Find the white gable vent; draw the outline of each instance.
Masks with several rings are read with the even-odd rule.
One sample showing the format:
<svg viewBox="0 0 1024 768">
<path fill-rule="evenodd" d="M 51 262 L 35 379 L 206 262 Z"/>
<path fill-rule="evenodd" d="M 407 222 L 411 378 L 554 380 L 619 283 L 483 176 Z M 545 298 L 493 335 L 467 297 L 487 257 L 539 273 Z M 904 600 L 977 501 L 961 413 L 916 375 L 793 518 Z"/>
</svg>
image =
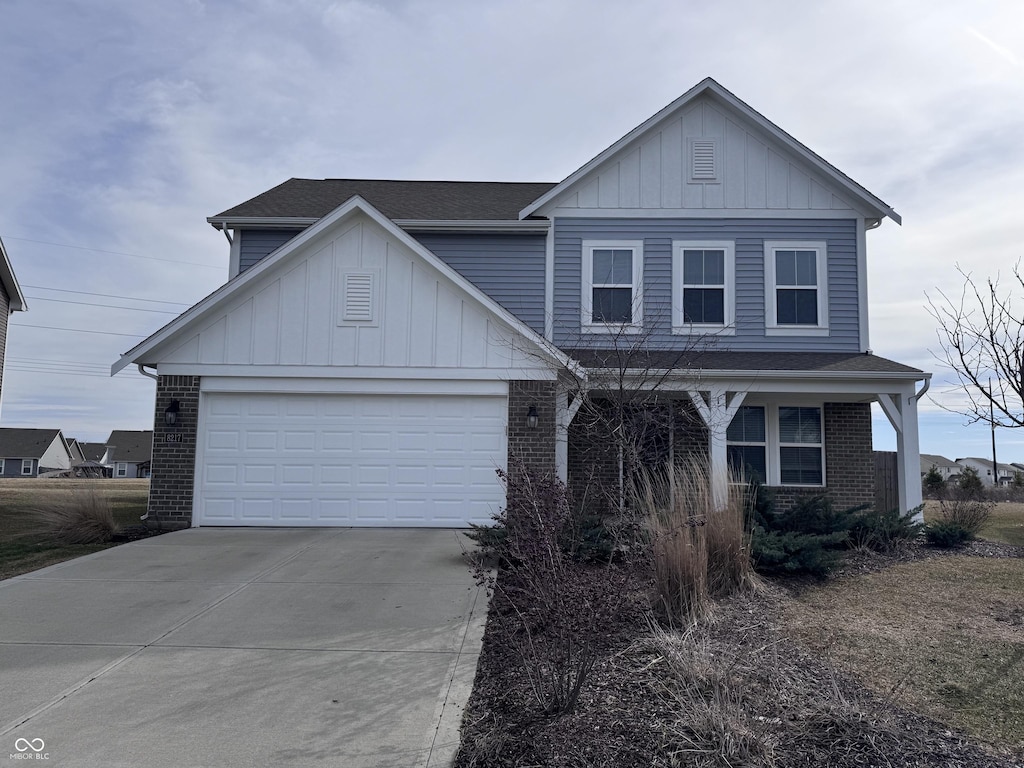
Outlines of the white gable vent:
<svg viewBox="0 0 1024 768">
<path fill-rule="evenodd" d="M 343 290 L 343 304 L 342 321 L 347 322 L 373 322 L 375 318 L 375 277 L 373 272 L 351 272 L 344 275 Z"/>
<path fill-rule="evenodd" d="M 691 180 L 696 181 L 714 181 L 718 179 L 717 168 L 717 143 L 715 139 L 693 138 L 690 142 L 690 148 Z"/>
</svg>

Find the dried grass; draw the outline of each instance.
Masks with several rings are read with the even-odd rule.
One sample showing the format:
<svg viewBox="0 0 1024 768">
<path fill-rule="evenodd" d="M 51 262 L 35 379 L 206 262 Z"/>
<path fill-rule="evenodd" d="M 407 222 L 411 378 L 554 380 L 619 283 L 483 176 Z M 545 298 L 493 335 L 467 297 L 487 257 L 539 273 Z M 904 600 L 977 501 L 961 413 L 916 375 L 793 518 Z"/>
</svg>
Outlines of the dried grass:
<svg viewBox="0 0 1024 768">
<path fill-rule="evenodd" d="M 657 473 L 647 471 L 638 478 L 633 503 L 645 520 L 650 542 L 656 591 L 656 611 L 669 625 L 682 626 L 708 612 L 711 600 L 752 587 L 756 583 L 751 560 L 750 537 L 744 526 L 749 508 L 744 486 L 729 484 L 727 504 L 719 509 L 715 503 L 710 472 L 706 462 L 694 459 L 681 466 L 672 465 Z"/>
<path fill-rule="evenodd" d="M 47 535 L 64 544 L 97 544 L 109 542 L 117 528 L 109 499 L 94 490 L 90 489 L 82 491 L 72 491 L 53 496 L 28 511 L 32 528 Z"/>
</svg>

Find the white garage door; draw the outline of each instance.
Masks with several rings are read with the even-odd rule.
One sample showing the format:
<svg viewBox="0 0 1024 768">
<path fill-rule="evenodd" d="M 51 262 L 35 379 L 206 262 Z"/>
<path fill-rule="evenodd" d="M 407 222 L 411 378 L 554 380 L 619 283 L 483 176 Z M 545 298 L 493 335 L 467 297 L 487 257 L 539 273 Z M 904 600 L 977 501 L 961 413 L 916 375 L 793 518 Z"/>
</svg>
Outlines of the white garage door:
<svg viewBox="0 0 1024 768">
<path fill-rule="evenodd" d="M 488 523 L 505 499 L 494 468 L 505 468 L 507 400 L 504 396 L 242 394 L 238 393 L 204 393 L 197 467 L 196 525 L 295 526 L 405 526 L 460 527 L 470 523 Z"/>
</svg>

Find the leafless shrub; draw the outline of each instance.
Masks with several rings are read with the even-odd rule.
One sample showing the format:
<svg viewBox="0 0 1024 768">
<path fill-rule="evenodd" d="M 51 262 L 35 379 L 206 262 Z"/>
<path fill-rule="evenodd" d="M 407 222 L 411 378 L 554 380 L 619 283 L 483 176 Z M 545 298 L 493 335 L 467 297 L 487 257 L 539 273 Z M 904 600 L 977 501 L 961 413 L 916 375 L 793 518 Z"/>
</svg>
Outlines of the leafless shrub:
<svg viewBox="0 0 1024 768">
<path fill-rule="evenodd" d="M 480 560 L 471 563 L 478 580 L 491 590 L 499 607 L 514 614 L 518 628 L 509 641 L 520 658 L 533 695 L 545 714 L 554 715 L 572 711 L 599 655 L 609 626 L 615 621 L 623 603 L 632 574 L 630 569 L 610 563 L 588 566 L 574 560 L 572 543 L 566 540 L 573 528 L 573 508 L 564 484 L 550 476 L 535 476 L 520 466 L 507 473 L 497 473 L 506 484 L 507 507 L 495 520 L 505 533 L 495 548 L 503 570 L 498 577 Z"/>
<path fill-rule="evenodd" d="M 750 538 L 745 526 L 748 501 L 743 485 L 730 485 L 726 506 L 717 509 L 713 496 L 710 470 L 706 460 L 693 459 L 680 466 L 668 466 L 661 472 L 641 472 L 634 497 L 634 505 L 646 521 L 650 542 L 656 593 L 656 612 L 670 624 L 681 626 L 706 612 L 711 599 L 723 597 L 753 586 L 755 578 L 751 561 Z"/>
<path fill-rule="evenodd" d="M 30 510 L 30 515 L 35 522 L 35 528 L 62 543 L 71 545 L 106 543 L 111 539 L 117 528 L 109 500 L 92 489 L 69 491 L 49 498 L 43 503 Z"/>
<path fill-rule="evenodd" d="M 972 537 L 978 534 L 988 521 L 995 506 L 995 502 L 984 499 L 974 494 L 961 492 L 954 488 L 942 494 L 939 499 L 939 521 L 955 525 L 968 532 Z"/>
</svg>

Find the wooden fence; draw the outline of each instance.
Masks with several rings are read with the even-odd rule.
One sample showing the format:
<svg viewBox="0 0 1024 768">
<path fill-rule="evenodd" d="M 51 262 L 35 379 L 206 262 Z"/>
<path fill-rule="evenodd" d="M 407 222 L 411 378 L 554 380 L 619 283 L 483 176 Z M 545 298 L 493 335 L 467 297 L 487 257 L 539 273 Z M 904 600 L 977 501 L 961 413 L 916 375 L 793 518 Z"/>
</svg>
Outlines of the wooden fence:
<svg viewBox="0 0 1024 768">
<path fill-rule="evenodd" d="M 899 505 L 897 459 L 897 452 L 874 451 L 875 477 L 875 510 L 886 511 L 897 509 Z M 903 513 L 908 510 L 899 510 Z"/>
</svg>

